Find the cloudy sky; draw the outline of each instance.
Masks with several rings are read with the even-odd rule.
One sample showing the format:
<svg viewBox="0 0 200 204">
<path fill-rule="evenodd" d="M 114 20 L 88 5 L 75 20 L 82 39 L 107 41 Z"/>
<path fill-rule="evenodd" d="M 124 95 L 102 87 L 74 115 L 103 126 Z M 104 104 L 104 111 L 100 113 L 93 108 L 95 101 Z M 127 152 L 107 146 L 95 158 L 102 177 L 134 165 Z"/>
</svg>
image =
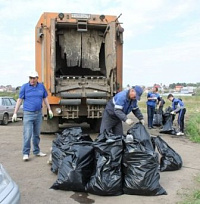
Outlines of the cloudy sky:
<svg viewBox="0 0 200 204">
<path fill-rule="evenodd" d="M 0 85 L 6 85 L 19 86 L 27 81 L 27 72 L 35 68 L 35 56 L 34 33 L 35 27 L 39 18 L 43 12 L 56 12 L 83 13 L 117 15 L 122 14 L 119 20 L 124 28 L 124 39 L 123 80 L 123 85 L 131 84 L 146 85 L 152 85 L 156 83 L 168 84 L 176 82 L 200 82 L 200 4 L 199 0 L 108 0 L 100 0 L 96 1 L 92 0 L 23 0 L 0 0 L 0 17 L 1 15 L 0 25 Z"/>
</svg>

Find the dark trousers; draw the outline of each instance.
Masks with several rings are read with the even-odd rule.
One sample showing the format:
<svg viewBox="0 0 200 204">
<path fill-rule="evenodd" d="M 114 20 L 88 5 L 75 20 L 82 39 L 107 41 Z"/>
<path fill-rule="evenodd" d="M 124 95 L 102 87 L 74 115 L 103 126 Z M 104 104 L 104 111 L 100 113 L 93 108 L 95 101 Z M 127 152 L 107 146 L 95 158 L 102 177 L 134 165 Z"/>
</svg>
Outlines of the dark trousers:
<svg viewBox="0 0 200 204">
<path fill-rule="evenodd" d="M 148 127 L 153 127 L 153 118 L 155 111 L 155 107 L 154 107 L 147 105 L 147 109 L 148 123 Z"/>
<path fill-rule="evenodd" d="M 122 122 L 118 117 L 110 116 L 106 110 L 105 108 L 103 115 L 101 124 L 100 129 L 100 133 L 103 133 L 105 129 L 106 130 L 109 132 L 111 132 L 116 135 L 123 135 L 123 131 Z"/>
<path fill-rule="evenodd" d="M 181 109 L 178 116 L 178 126 L 179 124 L 180 131 L 184 133 L 184 119 L 186 111 L 185 107 L 184 109 Z"/>
<path fill-rule="evenodd" d="M 160 106 L 157 111 L 157 113 L 163 115 L 163 106 Z"/>
</svg>

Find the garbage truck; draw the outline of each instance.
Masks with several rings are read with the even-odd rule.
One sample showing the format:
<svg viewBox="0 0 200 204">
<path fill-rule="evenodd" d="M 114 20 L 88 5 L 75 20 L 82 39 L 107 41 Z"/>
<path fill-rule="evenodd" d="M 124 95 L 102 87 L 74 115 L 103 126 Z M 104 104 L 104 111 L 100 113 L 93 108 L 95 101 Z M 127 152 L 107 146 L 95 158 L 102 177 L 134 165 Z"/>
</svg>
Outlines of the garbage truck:
<svg viewBox="0 0 200 204">
<path fill-rule="evenodd" d="M 123 32 L 124 30 L 119 21 L 120 16 L 103 15 L 76 13 L 56 13 L 46 12 L 41 15 L 35 29 L 35 54 L 36 60 L 35 64 L 39 77 L 39 81 L 43 83 L 47 89 L 49 102 L 54 115 L 52 119 L 49 118 L 47 108 L 43 105 L 43 121 L 41 129 L 42 132 L 57 132 L 60 124 L 67 122 L 73 122 L 78 123 L 87 122 L 91 128 L 98 132 L 103 112 L 107 102 L 113 96 L 122 89 L 122 70 L 123 48 Z"/>
</svg>

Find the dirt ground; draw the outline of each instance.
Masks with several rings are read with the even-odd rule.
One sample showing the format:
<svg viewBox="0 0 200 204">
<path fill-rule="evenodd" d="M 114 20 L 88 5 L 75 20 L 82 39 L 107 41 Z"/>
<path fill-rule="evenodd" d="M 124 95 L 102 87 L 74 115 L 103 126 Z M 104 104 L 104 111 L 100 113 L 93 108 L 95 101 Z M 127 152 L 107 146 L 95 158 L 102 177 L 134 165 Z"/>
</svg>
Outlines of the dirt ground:
<svg viewBox="0 0 200 204">
<path fill-rule="evenodd" d="M 39 158 L 34 156 L 32 153 L 30 156 L 30 161 L 26 162 L 22 161 L 22 154 L 21 150 L 22 146 L 22 120 L 15 123 L 10 123 L 6 126 L 0 126 L 0 161 L 11 176 L 19 186 L 21 194 L 21 203 L 24 204 L 55 204 L 53 203 L 71 204 L 75 203 L 88 204 L 94 203 L 98 204 L 102 203 L 107 204 L 131 204 L 135 203 L 146 204 L 160 203 L 167 204 L 172 204 L 177 202 L 183 200 L 183 195 L 194 189 L 195 185 L 194 177 L 199 173 L 200 167 L 200 144 L 196 144 L 189 141 L 185 136 L 179 137 L 169 135 L 159 134 L 159 129 L 150 130 L 151 135 L 160 135 L 174 150 L 180 154 L 183 160 L 183 167 L 181 170 L 169 172 L 160 172 L 160 185 L 167 191 L 168 195 L 156 196 L 148 197 L 150 196 L 144 196 L 126 195 L 107 197 L 100 196 L 84 193 L 77 193 L 70 191 L 52 190 L 50 188 L 57 178 L 55 174 L 50 171 L 50 167 L 47 163 L 48 157 Z M 50 148 L 52 144 L 52 140 L 55 138 L 55 134 L 41 135 L 41 142 L 40 144 L 41 150 L 49 155 L 50 153 Z M 94 138 L 98 135 L 91 132 L 88 126 L 83 124 L 83 131 L 90 134 Z M 124 123 L 124 132 L 126 132 L 129 127 Z"/>
</svg>

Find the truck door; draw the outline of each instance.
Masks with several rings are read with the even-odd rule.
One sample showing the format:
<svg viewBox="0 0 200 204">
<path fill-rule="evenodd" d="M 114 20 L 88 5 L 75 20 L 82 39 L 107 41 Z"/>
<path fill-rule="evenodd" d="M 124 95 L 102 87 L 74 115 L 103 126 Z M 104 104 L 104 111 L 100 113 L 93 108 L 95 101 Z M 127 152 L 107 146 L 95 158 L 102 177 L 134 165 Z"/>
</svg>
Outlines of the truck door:
<svg viewBox="0 0 200 204">
<path fill-rule="evenodd" d="M 110 23 L 109 23 L 107 27 L 104 36 L 105 34 L 105 57 L 106 71 L 106 75 L 109 80 L 110 84 L 111 97 L 112 96 L 116 89 L 116 84 L 114 83 L 116 80 L 116 44 L 116 22 L 114 21 Z"/>
</svg>

